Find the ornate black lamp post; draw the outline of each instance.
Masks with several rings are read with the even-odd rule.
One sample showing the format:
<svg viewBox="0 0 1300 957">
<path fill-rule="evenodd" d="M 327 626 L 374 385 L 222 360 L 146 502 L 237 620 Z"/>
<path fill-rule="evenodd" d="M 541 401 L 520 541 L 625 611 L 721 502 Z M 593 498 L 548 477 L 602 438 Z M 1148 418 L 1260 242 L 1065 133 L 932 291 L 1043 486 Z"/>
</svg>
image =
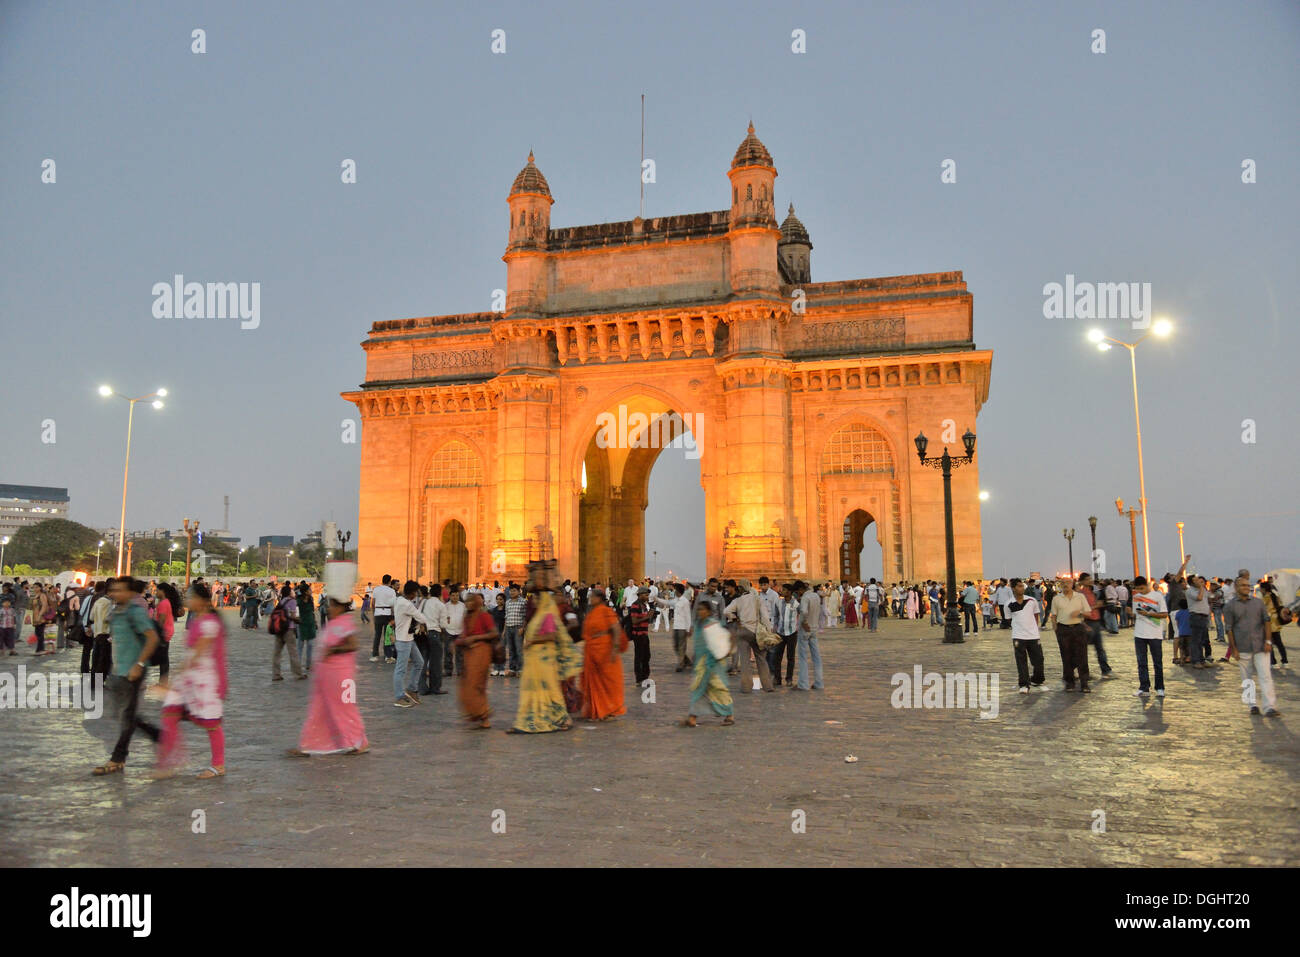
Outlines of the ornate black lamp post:
<svg viewBox="0 0 1300 957">
<path fill-rule="evenodd" d="M 1094 579 L 1098 576 L 1097 559 L 1096 530 L 1098 520 L 1096 516 L 1090 516 L 1088 520 L 1090 528 L 1092 548 L 1090 566 L 1090 572 Z"/>
<path fill-rule="evenodd" d="M 946 447 L 941 457 L 926 457 L 928 439 L 920 432 L 914 440 L 921 464 L 942 470 L 944 489 L 947 579 L 947 608 L 945 614 L 944 643 L 963 643 L 960 615 L 958 610 L 951 486 L 951 474 L 953 470 L 973 461 L 976 437 L 971 431 L 967 430 L 962 439 L 966 454 L 956 458 L 951 457 Z"/>
<path fill-rule="evenodd" d="M 345 535 L 342 531 L 336 530 L 336 534 L 341 555 L 340 556 L 341 561 L 346 561 L 346 546 L 352 536 L 352 532 L 348 531 Z"/>
<path fill-rule="evenodd" d="M 1069 559 L 1069 570 L 1071 579 L 1074 579 L 1074 572 L 1072 554 L 1072 543 L 1075 536 L 1075 529 L 1063 529 L 1063 537 L 1068 541 Z"/>
</svg>

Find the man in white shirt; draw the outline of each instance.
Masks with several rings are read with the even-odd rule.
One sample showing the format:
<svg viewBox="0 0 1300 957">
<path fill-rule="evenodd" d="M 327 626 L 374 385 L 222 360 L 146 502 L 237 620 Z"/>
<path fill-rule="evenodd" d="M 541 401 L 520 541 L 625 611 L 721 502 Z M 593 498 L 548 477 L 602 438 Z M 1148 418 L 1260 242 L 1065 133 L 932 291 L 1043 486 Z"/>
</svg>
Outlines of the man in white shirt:
<svg viewBox="0 0 1300 957">
<path fill-rule="evenodd" d="M 390 585 L 393 579 L 391 575 L 385 574 L 382 580 L 382 584 L 373 590 L 372 597 L 374 624 L 374 640 L 370 661 L 378 661 L 385 627 L 393 621 L 393 607 L 397 597 L 396 592 Z M 395 662 L 395 658 L 387 657 L 389 663 Z"/>
<path fill-rule="evenodd" d="M 740 678 L 739 693 L 743 694 L 752 692 L 751 663 L 751 653 L 757 665 L 761 686 L 764 691 L 770 692 L 774 690 L 765 652 L 760 650 L 756 641 L 759 619 L 767 614 L 762 599 L 752 587 L 752 582 L 741 582 L 739 595 L 724 607 L 724 618 L 738 620 L 739 626 L 734 633 L 740 665 Z"/>
<path fill-rule="evenodd" d="M 867 616 L 868 630 L 875 633 L 878 629 L 879 607 L 883 599 L 883 590 L 874 577 L 869 582 L 864 592 L 868 603 Z"/>
<path fill-rule="evenodd" d="M 420 609 L 428 621 L 426 639 L 427 652 L 424 673 L 420 693 L 439 695 L 448 693 L 442 689 L 444 654 L 444 634 L 442 630 L 442 619 L 445 606 L 440 597 L 441 589 L 435 584 L 429 591 L 429 596 L 422 601 Z"/>
<path fill-rule="evenodd" d="M 454 642 L 463 632 L 466 607 L 457 588 L 453 588 L 448 601 L 443 604 L 440 624 L 445 645 L 444 658 L 444 675 L 453 674 L 452 669 L 446 668 L 446 658 L 454 647 L 454 652 L 450 655 L 454 661 L 454 675 L 463 674 L 463 649 L 454 646 Z"/>
<path fill-rule="evenodd" d="M 1009 620 L 1018 675 L 1019 693 L 1028 695 L 1031 685 L 1036 689 L 1041 689 L 1045 681 L 1039 622 L 1040 607 L 1036 599 L 1025 594 L 1025 583 L 1020 579 L 1015 578 L 1011 580 L 1012 601 L 1006 605 L 1005 616 Z M 1029 668 L 1031 663 L 1033 668 L 1032 677 Z"/>
<path fill-rule="evenodd" d="M 1129 605 L 1130 594 L 1129 589 L 1123 581 L 1119 581 L 1116 585 L 1116 597 L 1119 607 L 1119 627 L 1128 627 L 1131 622 L 1130 618 L 1131 612 Z"/>
<path fill-rule="evenodd" d="M 778 607 L 781 600 L 780 595 L 771 585 L 770 580 L 766 575 L 759 578 L 760 589 L 759 596 L 763 603 L 767 622 L 774 632 L 779 634 L 778 625 Z"/>
<path fill-rule="evenodd" d="M 1162 663 L 1164 630 L 1163 620 L 1169 617 L 1165 596 L 1147 582 L 1146 577 L 1138 576 L 1134 581 L 1132 604 L 1134 615 L 1134 635 L 1138 669 L 1139 689 L 1134 696 L 1145 698 L 1150 694 L 1150 681 L 1148 671 L 1147 656 L 1150 655 L 1154 670 L 1156 697 L 1164 697 L 1164 680 Z"/>
<path fill-rule="evenodd" d="M 1010 628 L 1009 614 L 1006 608 L 1014 598 L 1013 590 L 1005 579 L 1000 579 L 994 594 L 994 602 L 1003 628 Z"/>
<path fill-rule="evenodd" d="M 686 595 L 686 586 L 680 582 L 675 582 L 672 587 L 674 593 L 672 599 L 660 596 L 657 600 L 661 608 L 670 611 L 675 655 L 677 661 L 675 672 L 681 672 L 692 664 L 687 652 L 687 637 L 693 626 L 691 604 Z"/>
<path fill-rule="evenodd" d="M 418 689 L 421 675 L 424 669 L 424 658 L 415 643 L 411 628 L 412 622 L 418 622 L 428 627 L 433 624 L 415 605 L 412 599 L 419 595 L 419 585 L 413 581 L 407 581 L 403 587 L 403 595 L 394 599 L 393 618 L 395 624 L 394 647 L 397 660 L 394 675 L 395 707 L 406 709 L 419 703 Z"/>
<path fill-rule="evenodd" d="M 859 582 L 850 588 L 849 593 L 852 599 L 857 625 L 860 629 L 867 626 L 866 616 L 862 614 L 862 599 L 865 592 L 864 586 Z"/>
</svg>

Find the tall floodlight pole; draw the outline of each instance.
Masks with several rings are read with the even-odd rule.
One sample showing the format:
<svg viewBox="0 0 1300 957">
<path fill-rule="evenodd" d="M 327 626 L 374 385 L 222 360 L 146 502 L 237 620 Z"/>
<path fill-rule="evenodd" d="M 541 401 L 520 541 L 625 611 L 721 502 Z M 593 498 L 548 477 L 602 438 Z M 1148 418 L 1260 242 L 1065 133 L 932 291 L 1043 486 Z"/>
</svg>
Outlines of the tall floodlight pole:
<svg viewBox="0 0 1300 957">
<path fill-rule="evenodd" d="M 120 394 L 107 385 L 100 385 L 98 392 L 103 397 L 115 396 L 128 401 L 129 407 L 122 494 L 119 529 L 119 536 L 116 573 L 119 577 L 123 574 L 123 562 L 122 545 L 126 540 L 125 516 L 129 471 L 129 463 L 133 421 L 134 405 L 139 401 L 152 400 L 153 409 L 161 409 L 164 404 L 161 399 L 167 395 L 167 389 L 161 388 L 147 395 L 133 398 Z"/>
<path fill-rule="evenodd" d="M 1167 319 L 1157 319 L 1150 331 L 1131 344 L 1105 335 L 1100 329 L 1093 329 L 1088 334 L 1088 339 L 1097 345 L 1100 351 L 1109 351 L 1113 345 L 1120 345 L 1127 349 L 1130 355 L 1139 471 L 1139 510 L 1142 517 L 1144 554 L 1145 559 L 1146 577 L 1150 580 L 1151 570 L 1148 523 L 1147 519 L 1148 505 L 1145 488 L 1145 482 L 1135 354 L 1137 346 L 1153 333 L 1160 338 L 1167 337 L 1173 329 L 1172 323 Z"/>
</svg>

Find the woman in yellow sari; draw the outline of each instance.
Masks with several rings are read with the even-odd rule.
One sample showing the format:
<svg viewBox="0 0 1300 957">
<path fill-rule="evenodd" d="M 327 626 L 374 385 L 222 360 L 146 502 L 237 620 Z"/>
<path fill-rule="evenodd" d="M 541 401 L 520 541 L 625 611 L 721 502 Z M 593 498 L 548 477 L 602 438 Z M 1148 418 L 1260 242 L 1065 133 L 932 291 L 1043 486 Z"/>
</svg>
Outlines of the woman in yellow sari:
<svg viewBox="0 0 1300 957">
<path fill-rule="evenodd" d="M 572 727 L 561 686 L 562 682 L 579 674 L 581 667 L 581 656 L 569 633 L 550 588 L 548 569 L 541 569 L 536 580 L 535 609 L 525 628 L 523 668 L 521 672 L 519 704 L 515 724 L 507 733 L 544 733 L 553 731 L 568 730 Z"/>
</svg>

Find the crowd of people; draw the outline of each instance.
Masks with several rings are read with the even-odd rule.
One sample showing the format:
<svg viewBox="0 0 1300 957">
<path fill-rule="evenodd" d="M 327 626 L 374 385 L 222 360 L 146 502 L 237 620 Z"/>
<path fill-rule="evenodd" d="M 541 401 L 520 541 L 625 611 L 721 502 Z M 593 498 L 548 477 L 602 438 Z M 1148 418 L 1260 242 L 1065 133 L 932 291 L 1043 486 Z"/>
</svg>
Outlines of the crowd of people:
<svg viewBox="0 0 1300 957">
<path fill-rule="evenodd" d="M 185 718 L 208 733 L 212 761 L 199 777 L 224 776 L 223 704 L 227 688 L 223 609 L 238 606 L 241 627 L 258 630 L 263 616 L 272 641 L 271 681 L 280 681 L 285 649 L 295 679 L 314 678 L 307 719 L 294 754 L 363 753 L 370 748 L 355 698 L 356 652 L 363 651 L 362 629 L 371 639 L 369 661 L 393 665 L 393 706 L 411 710 L 427 695 L 445 695 L 444 678 L 457 677 L 459 705 L 468 730 L 490 729 L 489 677 L 519 679 L 519 702 L 509 733 L 543 733 L 570 729 L 574 715 L 603 722 L 626 714 L 622 653 L 632 648 L 635 686 L 651 685 L 651 633 L 671 633 L 673 672 L 689 672 L 690 705 L 680 724 L 694 728 L 703 715 L 735 723 L 730 676 L 739 676 L 737 693 L 822 690 L 825 686 L 818 634 L 831 627 L 877 630 L 882 616 L 942 625 L 948 609 L 957 609 L 966 635 L 1009 631 L 1021 695 L 1046 686 L 1041 630 L 1054 629 L 1061 658 L 1064 691 L 1091 692 L 1090 645 L 1103 678 L 1115 677 L 1102 637 L 1133 629 L 1139 697 L 1164 696 L 1163 645 L 1171 642 L 1174 663 L 1202 670 L 1236 659 L 1253 690 L 1251 713 L 1279 715 L 1271 671 L 1289 665 L 1281 629 L 1300 614 L 1300 593 L 1283 595 L 1268 577 L 1255 582 L 1244 568 L 1232 580 L 1172 572 L 1159 581 L 1027 576 L 963 583 L 951 605 L 938 582 L 903 583 L 720 580 L 556 581 L 553 562 L 532 562 L 527 583 L 421 583 L 388 575 L 359 592 L 352 563 L 331 562 L 322 582 L 192 583 L 183 599 L 173 584 L 122 577 L 65 588 L 13 580 L 0 586 L 0 647 L 12 656 L 24 623 L 32 624 L 35 656 L 52 655 L 80 643 L 82 674 L 102 676 L 115 691 L 121 728 L 111 758 L 94 771 L 100 776 L 122 771 L 137 729 L 159 744 L 155 775 L 171 776 L 184 760 L 179 724 Z M 155 727 L 137 714 L 149 666 L 158 668 L 163 726 Z M 184 660 L 173 675 L 169 648 L 184 617 Z M 1225 653 L 1217 661 L 1210 638 L 1212 625 Z"/>
</svg>

